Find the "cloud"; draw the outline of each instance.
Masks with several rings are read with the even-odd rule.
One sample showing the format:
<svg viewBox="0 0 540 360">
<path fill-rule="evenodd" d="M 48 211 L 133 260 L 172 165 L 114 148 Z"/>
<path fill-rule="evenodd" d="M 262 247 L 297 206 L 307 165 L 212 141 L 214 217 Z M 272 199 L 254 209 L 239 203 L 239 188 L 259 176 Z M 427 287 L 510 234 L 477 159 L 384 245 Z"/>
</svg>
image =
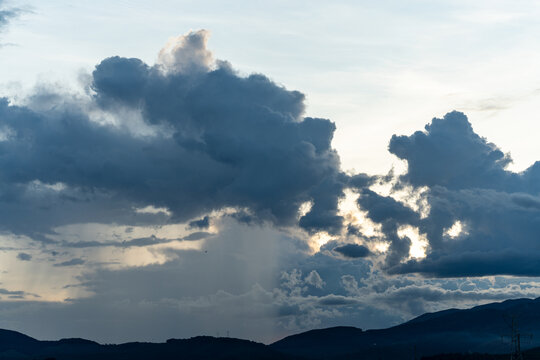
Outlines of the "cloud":
<svg viewBox="0 0 540 360">
<path fill-rule="evenodd" d="M 387 254 L 385 258 L 386 266 L 390 267 L 399 263 L 409 255 L 411 240 L 407 237 L 401 237 L 398 232 L 401 226 L 409 224 L 416 225 L 420 219 L 420 215 L 416 212 L 399 201 L 390 196 L 383 196 L 369 189 L 363 189 L 357 201 L 359 207 L 367 212 L 367 217 L 376 223 L 380 224 L 385 238 L 390 244 Z"/>
<path fill-rule="evenodd" d="M 324 287 L 325 283 L 320 276 L 316 270 L 312 270 L 304 280 L 306 283 L 319 289 L 321 289 Z"/>
<path fill-rule="evenodd" d="M 8 290 L 4 288 L 0 288 L 0 295 L 4 295 L 8 297 L 10 299 L 27 299 L 28 297 L 33 298 L 35 299 L 40 297 L 39 295 L 20 290 L 12 291 L 13 290 Z"/>
<path fill-rule="evenodd" d="M 159 53 L 157 62 L 157 66 L 166 74 L 171 74 L 182 73 L 187 75 L 208 72 L 212 68 L 214 61 L 212 54 L 206 47 L 209 36 L 209 32 L 205 30 L 191 32 L 186 35 L 175 37 L 170 39 L 165 46 Z"/>
<path fill-rule="evenodd" d="M 23 253 L 22 252 L 17 255 L 17 259 L 18 259 L 22 261 L 29 261 L 33 258 L 32 257 L 30 254 L 24 253 Z"/>
<path fill-rule="evenodd" d="M 195 228 L 204 229 L 208 229 L 210 225 L 210 220 L 209 216 L 206 216 L 201 219 L 197 220 L 192 220 L 194 221 L 189 222 L 189 228 Z"/>
<path fill-rule="evenodd" d="M 64 241 L 60 242 L 61 246 L 67 248 L 81 248 L 104 247 L 116 247 L 120 248 L 139 247 L 144 247 L 149 246 L 169 243 L 178 239 L 169 239 L 157 238 L 154 234 L 152 236 L 121 241 L 122 242 L 114 241 L 109 242 L 91 241 L 84 241 L 70 242 Z"/>
<path fill-rule="evenodd" d="M 7 25 L 8 25 L 10 21 L 20 15 L 23 11 L 22 9 L 18 8 L 6 8 L 4 3 L 6 2 L 3 0 L 1 1 L 0 2 L 0 31 L 4 30 Z"/>
<path fill-rule="evenodd" d="M 84 260 L 80 258 L 73 258 L 73 259 L 63 262 L 54 264 L 55 267 L 66 267 L 82 265 L 85 263 L 85 260 Z"/>
<path fill-rule="evenodd" d="M 386 261 L 386 268 L 391 273 L 421 273 L 427 276 L 452 277 L 479 276 L 503 274 L 521 276 L 538 276 L 537 263 L 540 258 L 540 249 L 535 240 L 540 230 L 540 161 L 519 174 L 505 169 L 512 159 L 496 146 L 475 133 L 466 116 L 455 111 L 445 115 L 441 120 L 436 118 L 421 131 L 416 132 L 410 136 L 393 136 L 389 145 L 390 152 L 407 162 L 407 172 L 399 177 L 394 187 L 416 191 L 425 190 L 422 196 L 427 202 L 430 212 L 424 217 L 400 201 L 365 190 L 361 193 L 358 203 L 371 220 L 382 225 L 382 230 L 390 246 Z M 426 259 L 408 259 L 411 243 L 408 238 L 398 236 L 397 230 L 404 225 L 415 227 L 429 242 Z M 448 232 L 457 222 L 461 231 L 451 236 Z"/>
<path fill-rule="evenodd" d="M 540 276 L 540 258 L 537 253 L 529 254 L 512 249 L 496 251 L 491 251 L 485 248 L 485 251 L 472 251 L 441 255 L 437 257 L 431 256 L 424 260 L 412 260 L 394 267 L 389 271 L 392 273 L 407 273 L 416 272 L 421 273 L 427 276 L 440 277 L 463 277 L 482 276 L 503 275 L 526 276 Z"/>
<path fill-rule="evenodd" d="M 425 284 L 415 284 L 398 288 L 391 288 L 385 292 L 373 295 L 371 300 L 377 302 L 384 307 L 386 306 L 393 309 L 398 309 L 406 313 L 419 315 L 428 312 L 450 306 L 454 307 L 458 304 L 464 304 L 460 306 L 470 306 L 474 304 L 506 300 L 510 298 L 535 297 L 536 292 L 512 286 L 500 288 L 495 287 L 487 291 L 473 287 L 470 291 L 465 291 L 461 289 L 449 290 L 437 285 Z"/>
<path fill-rule="evenodd" d="M 40 89 L 21 106 L 12 106 L 6 98 L 0 101 L 0 125 L 9 135 L 0 145 L 3 154 L 0 165 L 5 170 L 0 177 L 0 197 L 3 201 L 1 226 L 6 230 L 25 234 L 44 241 L 51 228 L 72 223 L 88 222 L 115 223 L 130 225 L 188 221 L 216 210 L 233 208 L 259 221 L 267 221 L 279 226 L 299 225 L 309 231 L 325 230 L 337 234 L 343 226 L 343 219 L 337 212 L 338 203 L 349 180 L 340 170 L 339 156 L 331 146 L 335 125 L 327 119 L 304 117 L 304 95 L 297 91 L 289 91 L 262 75 L 239 76 L 226 64 L 212 61 L 206 46 L 206 32 L 200 31 L 176 38 L 160 56 L 160 63 L 150 66 L 138 59 L 111 57 L 98 64 L 92 74 L 91 86 L 93 94 L 91 99 L 76 99 Z M 305 202 L 313 202 L 311 210 L 300 219 L 299 209 Z M 149 206 L 168 211 L 157 213 L 135 211 Z M 23 212 L 35 219 L 29 228 L 22 218 Z"/>
<path fill-rule="evenodd" d="M 188 241 L 192 241 L 197 240 L 208 238 L 210 236 L 214 235 L 214 234 L 209 232 L 199 231 L 200 232 L 195 232 L 188 235 L 182 238 L 182 240 Z"/>
<path fill-rule="evenodd" d="M 356 280 L 354 276 L 348 274 L 346 275 L 341 276 L 341 284 L 347 293 L 353 295 L 358 295 L 360 291 L 358 286 L 358 282 Z"/>
<path fill-rule="evenodd" d="M 410 136 L 392 136 L 389 146 L 389 151 L 400 159 L 407 160 L 408 172 L 401 178 L 414 186 L 442 186 L 451 190 L 470 188 L 499 189 L 514 189 L 523 188 L 524 185 L 517 174 L 505 171 L 505 167 L 511 162 L 509 155 L 505 155 L 500 149 L 475 133 L 466 116 L 462 113 L 454 111 L 445 115 L 443 119 L 434 118 L 430 124 L 426 125 L 425 132 L 418 131 Z"/>
<path fill-rule="evenodd" d="M 361 258 L 369 256 L 371 253 L 368 248 L 362 245 L 354 244 L 347 244 L 339 246 L 333 248 L 333 252 L 334 251 L 348 258 Z"/>
<path fill-rule="evenodd" d="M 1 288 L 0 289 L 0 294 L 5 295 L 13 295 L 18 296 L 23 295 L 26 293 L 23 291 L 11 291 Z"/>
</svg>

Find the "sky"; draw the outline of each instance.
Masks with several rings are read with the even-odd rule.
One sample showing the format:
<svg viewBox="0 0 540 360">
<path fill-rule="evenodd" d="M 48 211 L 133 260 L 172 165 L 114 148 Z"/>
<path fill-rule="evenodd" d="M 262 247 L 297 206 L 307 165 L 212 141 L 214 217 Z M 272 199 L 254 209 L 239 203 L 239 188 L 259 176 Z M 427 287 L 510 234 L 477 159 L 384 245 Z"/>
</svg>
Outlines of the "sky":
<svg viewBox="0 0 540 360">
<path fill-rule="evenodd" d="M 154 341 L 203 335 L 240 337 L 268 343 L 302 330 L 340 325 L 356 326 L 364 329 L 389 327 L 430 311 L 540 295 L 540 169 L 536 114 L 540 86 L 539 3 L 532 1 L 295 1 L 159 1 L 27 1 L 0 1 L 0 281 L 0 328 L 17 330 L 40 339 L 82 337 L 101 342 Z"/>
</svg>

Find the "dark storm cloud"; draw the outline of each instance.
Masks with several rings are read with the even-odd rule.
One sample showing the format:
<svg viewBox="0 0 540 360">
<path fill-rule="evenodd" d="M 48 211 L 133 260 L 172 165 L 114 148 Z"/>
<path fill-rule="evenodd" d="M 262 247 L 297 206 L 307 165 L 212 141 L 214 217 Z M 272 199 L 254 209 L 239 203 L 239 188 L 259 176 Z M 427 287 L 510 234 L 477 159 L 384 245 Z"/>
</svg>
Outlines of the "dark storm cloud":
<svg viewBox="0 0 540 360">
<path fill-rule="evenodd" d="M 442 255 L 436 258 L 433 255 L 422 261 L 412 261 L 402 264 L 391 269 L 393 273 L 421 272 L 427 276 L 442 277 L 464 277 L 498 275 L 533 276 L 540 276 L 540 255 L 536 252 L 529 254 L 512 249 L 496 251 L 491 251 L 485 248 L 485 251 L 456 252 L 455 254 Z"/>
<path fill-rule="evenodd" d="M 223 208 L 235 208 L 257 221 L 269 221 L 279 226 L 297 225 L 300 205 L 312 201 L 312 208 L 298 223 L 309 232 L 323 230 L 338 234 L 344 221 L 337 213 L 337 204 L 350 180 L 354 184 L 368 181 L 360 177 L 351 179 L 339 171 L 339 157 L 331 145 L 335 124 L 325 119 L 304 117 L 304 95 L 297 91 L 289 91 L 261 75 L 239 76 L 225 62 L 209 63 L 209 53 L 204 49 L 206 33 L 199 30 L 180 39 L 167 54 L 163 51 L 157 65 L 150 66 L 137 59 L 114 57 L 103 60 L 92 73 L 93 100 L 89 103 L 70 102 L 68 97 L 56 96 L 54 102 L 43 89 L 27 100 L 27 106 L 13 106 L 5 99 L 0 102 L 0 128 L 4 131 L 6 140 L 0 142 L 1 159 L 0 194 L 3 227 L 16 233 L 25 233 L 37 238 L 55 226 L 78 222 L 113 222 L 125 224 L 150 223 L 164 214 L 134 213 L 133 209 L 149 206 L 168 209 L 172 216 L 165 221 L 186 221 Z M 88 109 L 98 110 L 116 119 L 115 126 L 91 121 Z M 191 226 L 208 227 L 207 217 L 191 222 Z M 150 134 L 140 135 L 127 130 L 138 126 L 145 128 Z M 36 219 L 29 227 L 22 213 Z M 136 123 L 137 112 L 142 115 L 142 123 Z"/>
<path fill-rule="evenodd" d="M 108 222 L 115 221 L 136 223 L 140 220 L 152 218 L 153 214 L 137 214 L 130 208 L 137 204 L 116 193 L 114 187 L 126 186 L 124 195 L 136 190 L 133 185 L 142 169 L 137 166 L 145 160 L 140 155 L 154 149 L 143 149 L 144 142 L 123 135 L 119 130 L 91 122 L 83 114 L 72 111 L 63 113 L 37 113 L 27 108 L 12 106 L 5 99 L 0 102 L 0 127 L 8 134 L 5 141 L 0 142 L 0 165 L 3 170 L 0 176 L 0 208 L 2 227 L 15 233 L 27 234 L 38 240 L 48 241 L 41 235 L 54 226 L 87 221 Z"/>
<path fill-rule="evenodd" d="M 458 112 L 451 112 L 441 119 L 436 118 L 426 126 L 424 132 L 419 131 L 410 136 L 392 136 L 389 147 L 390 152 L 407 162 L 408 168 L 406 173 L 400 177 L 397 186 L 402 187 L 411 185 L 416 189 L 427 187 L 425 198 L 429 205 L 429 215 L 424 218 L 401 203 L 391 198 L 373 194 L 367 189 L 362 192 L 358 202 L 372 220 L 382 225 L 382 231 L 391 243 L 386 263 L 388 270 L 392 273 L 418 272 L 430 276 L 450 277 L 494 275 L 498 274 L 538 276 L 538 260 L 540 256 L 540 245 L 537 240 L 540 229 L 540 162 L 536 163 L 521 173 L 515 173 L 505 169 L 512 159 L 496 146 L 475 133 L 466 116 Z M 409 243 L 398 237 L 396 230 L 403 225 L 412 225 L 425 235 L 429 242 L 427 258 L 404 261 L 409 251 Z M 457 221 L 462 225 L 462 232 L 456 236 L 446 233 Z M 395 261 L 387 260 L 396 254 Z"/>
<path fill-rule="evenodd" d="M 358 201 L 358 203 L 362 208 L 367 210 L 369 218 L 375 222 L 380 223 L 386 223 L 389 221 L 398 225 L 403 224 L 415 223 L 419 220 L 419 215 L 409 207 L 389 196 L 382 196 L 371 190 L 365 189 L 360 194 Z"/>
<path fill-rule="evenodd" d="M 426 125 L 425 132 L 418 131 L 410 136 L 393 136 L 389 145 L 389 151 L 403 160 L 407 160 L 408 170 L 402 179 L 415 186 L 442 186 L 450 190 L 470 189 L 474 188 L 489 189 L 512 193 L 521 192 L 536 194 L 540 191 L 540 161 L 534 164 L 522 173 L 514 173 L 504 169 L 512 161 L 509 155 L 504 153 L 494 144 L 476 134 L 467 118 L 463 113 L 455 111 L 447 114 L 442 119 L 434 118 L 430 124 Z"/>
<path fill-rule="evenodd" d="M 348 183 L 349 187 L 359 189 L 365 188 L 375 183 L 376 181 L 379 177 L 377 176 L 371 176 L 364 173 L 359 173 L 361 174 L 350 175 L 348 179 Z"/>
<path fill-rule="evenodd" d="M 175 145 L 185 152 L 185 174 L 202 174 L 198 177 L 189 176 L 183 181 L 190 182 L 184 186 L 176 186 L 177 189 L 189 189 L 189 194 L 176 190 L 178 198 L 191 197 L 179 205 L 170 203 L 168 207 L 178 216 L 189 217 L 202 212 L 228 206 L 249 208 L 257 217 L 271 219 L 279 224 L 290 224 L 302 202 L 314 200 L 312 211 L 300 222 L 308 229 L 317 229 L 324 226 L 334 230 L 340 226 L 341 220 L 336 214 L 337 201 L 343 186 L 340 182 L 338 157 L 329 145 L 336 126 L 327 120 L 301 117 L 304 107 L 302 94 L 279 87 L 262 75 L 252 75 L 246 78 L 238 77 L 228 66 L 204 73 L 164 75 L 155 68 L 150 68 L 134 59 L 111 58 L 104 61 L 94 71 L 94 87 L 98 101 L 111 105 L 139 106 L 146 120 L 152 124 L 162 124 L 173 129 Z M 135 79 L 136 84 L 125 84 L 124 78 Z"/>
<path fill-rule="evenodd" d="M 339 246 L 333 248 L 333 251 L 337 252 L 348 258 L 361 258 L 366 257 L 370 255 L 370 252 L 368 248 L 362 245 L 354 244 L 347 244 Z"/>
<path fill-rule="evenodd" d="M 389 146 L 389 151 L 401 159 L 407 160 L 408 170 L 403 179 L 415 186 L 443 186 L 451 190 L 467 188 L 483 188 L 500 189 L 515 185 L 517 175 L 504 171 L 505 166 L 510 163 L 511 159 L 493 144 L 489 143 L 474 132 L 470 123 L 464 114 L 457 112 L 452 112 L 445 115 L 443 119 L 434 118 L 430 124 L 426 125 L 425 132 L 419 131 L 410 136 L 392 136 Z"/>
</svg>

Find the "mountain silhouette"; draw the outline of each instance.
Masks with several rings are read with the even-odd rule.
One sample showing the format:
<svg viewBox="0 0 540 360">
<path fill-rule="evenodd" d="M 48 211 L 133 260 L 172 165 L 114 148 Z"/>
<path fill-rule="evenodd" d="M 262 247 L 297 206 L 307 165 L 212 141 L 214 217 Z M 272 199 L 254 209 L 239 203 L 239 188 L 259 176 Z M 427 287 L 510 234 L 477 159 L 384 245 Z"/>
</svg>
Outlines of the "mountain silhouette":
<svg viewBox="0 0 540 360">
<path fill-rule="evenodd" d="M 263 344 L 251 341 L 231 338 L 217 338 L 206 336 L 201 336 L 188 339 L 170 339 L 163 343 L 153 343 L 135 342 L 116 345 L 102 345 L 92 341 L 74 338 L 55 341 L 40 341 L 14 331 L 0 330 L 0 360 L 17 359 L 70 360 L 79 359 L 83 360 L 98 359 L 106 360 L 111 359 L 131 360 L 146 359 L 192 359 L 196 360 L 211 359 L 265 359 L 289 360 L 296 359 L 296 357 L 279 353 Z"/>
<path fill-rule="evenodd" d="M 187 339 L 170 339 L 163 343 L 134 342 L 115 345 L 103 345 L 93 341 L 77 338 L 62 339 L 57 341 L 40 341 L 15 331 L 0 330 L 0 359 L 72 360 L 109 359 L 191 359 L 195 360 L 212 359 L 275 359 L 279 360 L 338 359 L 420 359 L 443 360 L 506 359 L 510 350 L 510 344 L 501 340 L 503 335 L 511 335 L 513 323 L 519 327 L 523 340 L 531 338 L 524 334 L 533 334 L 532 340 L 521 343 L 523 349 L 528 349 L 525 359 L 540 359 L 540 298 L 511 300 L 500 303 L 493 303 L 463 310 L 451 309 L 422 315 L 400 325 L 385 329 L 363 331 L 354 327 L 337 327 L 313 330 L 290 336 L 269 345 L 241 339 L 200 336 Z"/>
<path fill-rule="evenodd" d="M 357 356 L 367 359 L 411 359 L 415 357 L 447 353 L 505 353 L 510 351 L 510 345 L 504 341 L 504 335 L 512 335 L 512 320 L 518 326 L 522 333 L 533 334 L 532 340 L 522 342 L 522 348 L 529 348 L 540 345 L 540 298 L 532 300 L 528 299 L 508 300 L 501 303 L 492 303 L 464 310 L 452 309 L 422 315 L 400 325 L 385 329 L 361 331 L 356 328 L 344 327 L 310 331 L 290 336 L 270 345 L 271 348 L 284 353 L 317 359 L 336 358 L 345 358 Z"/>
</svg>

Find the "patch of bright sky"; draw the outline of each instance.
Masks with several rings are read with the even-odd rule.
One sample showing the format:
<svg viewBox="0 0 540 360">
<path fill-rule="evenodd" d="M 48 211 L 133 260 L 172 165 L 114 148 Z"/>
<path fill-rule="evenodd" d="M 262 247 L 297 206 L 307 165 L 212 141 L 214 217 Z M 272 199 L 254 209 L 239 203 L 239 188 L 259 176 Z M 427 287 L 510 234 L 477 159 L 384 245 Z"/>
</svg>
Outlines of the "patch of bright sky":
<svg viewBox="0 0 540 360">
<path fill-rule="evenodd" d="M 363 235 L 368 237 L 383 236 L 381 229 L 381 224 L 373 223 L 367 216 L 366 212 L 359 209 L 357 205 L 359 194 L 349 189 L 344 190 L 345 197 L 339 202 L 339 210 L 338 214 L 344 218 L 346 224 L 350 224 L 358 228 Z"/>
<path fill-rule="evenodd" d="M 190 233 L 185 230 L 185 224 L 175 224 L 156 227 L 131 227 L 90 223 L 64 226 L 57 228 L 50 239 L 66 243 L 62 246 L 34 242 L 28 238 L 12 235 L 0 235 L 0 265 L 1 287 L 11 291 L 22 290 L 26 293 L 21 300 L 58 301 L 89 296 L 89 291 L 78 285 L 79 277 L 90 269 L 104 268 L 113 269 L 161 264 L 173 259 L 175 255 L 169 250 L 200 250 L 207 240 L 181 241 L 176 239 Z M 141 247 L 118 247 L 123 241 L 152 236 L 161 239 L 168 239 L 172 241 L 163 243 Z M 77 248 L 78 242 L 101 242 L 103 246 Z M 16 255 L 22 252 L 31 256 L 31 261 L 21 261 Z M 82 260 L 80 264 L 62 266 L 62 264 L 74 259 Z M 210 231 L 217 230 L 211 227 Z"/>
<path fill-rule="evenodd" d="M 401 238 L 408 237 L 411 242 L 409 253 L 409 257 L 419 259 L 426 257 L 426 250 L 429 243 L 428 242 L 424 234 L 420 233 L 418 228 L 406 225 L 408 226 L 401 226 L 398 230 L 398 236 Z"/>
<path fill-rule="evenodd" d="M 74 258 L 65 253 L 60 253 L 56 255 L 38 246 L 31 239 L 4 234 L 0 236 L 2 247 L 0 254 L 1 287 L 11 292 L 22 291 L 26 293 L 22 299 L 11 299 L 2 295 L 3 301 L 33 300 L 46 301 L 62 301 L 67 298 L 78 297 L 88 295 L 87 291 L 81 287 L 64 287 L 77 282 L 76 278 L 83 269 L 79 266 L 55 266 L 53 265 Z M 30 261 L 22 261 L 16 257 L 21 251 L 33 257 Z"/>
<path fill-rule="evenodd" d="M 450 227 L 444 231 L 444 235 L 445 235 L 451 239 L 455 239 L 462 235 L 462 234 L 467 235 L 467 231 L 464 228 L 464 226 L 461 221 L 458 220 Z"/>
<path fill-rule="evenodd" d="M 345 169 L 374 173 L 385 173 L 396 160 L 386 151 L 391 134 L 409 134 L 423 127 L 431 118 L 455 109 L 467 112 L 476 131 L 512 154 L 515 162 L 510 169 L 522 170 L 540 158 L 540 143 L 536 142 L 537 125 L 535 120 L 540 86 L 540 42 L 539 3 L 535 1 L 397 1 L 234 1 L 161 1 L 125 0 L 27 1 L 11 1 L 10 5 L 29 6 L 34 10 L 12 24 L 0 40 L 17 45 L 4 47 L 0 50 L 0 93 L 8 95 L 25 91 L 38 80 L 60 82 L 75 87 L 81 71 L 88 72 L 104 58 L 115 55 L 140 58 L 152 65 L 167 38 L 205 27 L 213 33 L 208 45 L 217 58 L 228 60 L 242 73 L 261 72 L 290 89 L 298 89 L 307 95 L 308 115 L 331 118 L 337 125 L 334 146 L 338 149 Z"/>
</svg>

